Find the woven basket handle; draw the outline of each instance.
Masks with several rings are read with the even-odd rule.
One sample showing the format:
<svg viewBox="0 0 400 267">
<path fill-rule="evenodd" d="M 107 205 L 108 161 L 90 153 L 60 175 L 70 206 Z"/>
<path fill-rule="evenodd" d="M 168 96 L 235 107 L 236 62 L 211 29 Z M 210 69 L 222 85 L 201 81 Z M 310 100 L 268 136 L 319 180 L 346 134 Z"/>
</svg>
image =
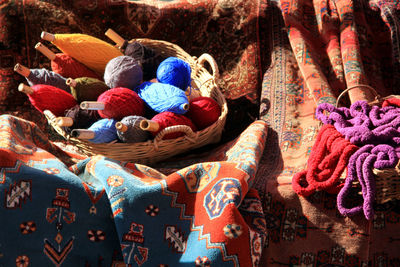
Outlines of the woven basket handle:
<svg viewBox="0 0 400 267">
<path fill-rule="evenodd" d="M 204 66 L 204 62 L 208 62 L 211 67 L 212 71 L 212 75 L 214 79 L 214 81 L 219 78 L 219 71 L 218 66 L 215 60 L 210 54 L 206 53 L 205 53 L 201 55 L 200 56 L 196 61 L 197 64 Z"/>
<path fill-rule="evenodd" d="M 187 139 L 194 143 L 197 142 L 196 139 L 196 135 L 190 127 L 186 125 L 173 125 L 175 126 L 170 126 L 165 128 L 158 133 L 154 139 L 154 142 L 157 143 L 162 140 L 163 137 L 167 134 L 178 132 L 182 132 L 185 133 Z"/>
<path fill-rule="evenodd" d="M 52 123 L 55 123 L 57 117 L 49 110 L 44 110 L 43 113 L 48 121 Z"/>
<path fill-rule="evenodd" d="M 340 101 L 343 96 L 351 90 L 358 87 L 364 87 L 370 90 L 374 93 L 376 99 L 369 103 L 372 103 L 379 102 L 380 96 L 373 87 L 372 87 L 368 85 L 362 84 L 358 84 L 347 88 L 342 92 L 341 92 L 337 98 L 336 105 L 337 108 L 338 106 Z"/>
</svg>

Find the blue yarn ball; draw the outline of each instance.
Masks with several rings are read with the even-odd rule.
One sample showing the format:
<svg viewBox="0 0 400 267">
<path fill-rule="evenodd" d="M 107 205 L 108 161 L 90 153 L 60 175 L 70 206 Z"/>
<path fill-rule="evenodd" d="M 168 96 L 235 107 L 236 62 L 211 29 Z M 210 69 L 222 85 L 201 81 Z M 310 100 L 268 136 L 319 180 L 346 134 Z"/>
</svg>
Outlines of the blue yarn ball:
<svg viewBox="0 0 400 267">
<path fill-rule="evenodd" d="M 187 89 L 191 82 L 191 69 L 189 64 L 183 60 L 179 58 L 175 57 L 169 57 L 162 61 L 159 65 L 157 69 L 157 80 L 162 83 L 169 84 L 177 87 L 183 90 Z"/>
<path fill-rule="evenodd" d="M 117 140 L 118 136 L 117 135 L 117 131 L 115 127 L 116 121 L 112 119 L 105 118 L 97 121 L 91 125 L 91 126 L 87 129 L 95 132 L 95 136 L 93 139 L 89 139 L 89 141 L 96 143 L 108 143 L 112 141 Z"/>
<path fill-rule="evenodd" d="M 189 105 L 189 101 L 184 91 L 175 86 L 169 84 L 161 83 L 144 82 L 140 86 L 136 88 L 138 94 L 150 108 L 157 113 L 168 111 L 178 114 L 183 114 L 187 112 Z"/>
<path fill-rule="evenodd" d="M 135 59 L 129 56 L 119 56 L 112 59 L 107 63 L 104 74 L 104 83 L 111 88 L 123 87 L 128 88 L 133 90 L 135 88 L 140 85 L 143 79 L 143 73 L 142 68 L 139 62 Z"/>
</svg>

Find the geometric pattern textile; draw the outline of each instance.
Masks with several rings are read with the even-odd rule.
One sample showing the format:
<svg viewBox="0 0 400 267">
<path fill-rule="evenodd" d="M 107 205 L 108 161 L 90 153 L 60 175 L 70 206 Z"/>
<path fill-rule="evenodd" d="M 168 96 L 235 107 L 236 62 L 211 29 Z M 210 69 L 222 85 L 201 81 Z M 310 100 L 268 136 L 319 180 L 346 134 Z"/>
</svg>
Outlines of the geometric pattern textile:
<svg viewBox="0 0 400 267">
<path fill-rule="evenodd" d="M 61 153 L 33 123 L 10 115 L 1 115 L 0 120 L 0 166 L 0 192 L 1 206 L 0 265 L 5 266 L 176 266 L 259 266 L 265 235 L 265 221 L 258 192 L 249 187 L 254 178 L 265 141 L 266 122 L 256 121 L 239 137 L 236 143 L 224 154 L 226 159 L 194 164 L 167 175 L 145 165 L 117 161 L 101 156 L 87 157 L 70 166 L 57 156 Z"/>
</svg>

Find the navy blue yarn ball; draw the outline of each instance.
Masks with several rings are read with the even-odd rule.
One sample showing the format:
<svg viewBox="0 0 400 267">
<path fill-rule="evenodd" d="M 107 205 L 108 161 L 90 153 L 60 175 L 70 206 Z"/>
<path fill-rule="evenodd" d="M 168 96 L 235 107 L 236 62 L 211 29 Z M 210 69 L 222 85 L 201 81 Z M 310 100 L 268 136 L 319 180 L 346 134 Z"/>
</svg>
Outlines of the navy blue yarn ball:
<svg viewBox="0 0 400 267">
<path fill-rule="evenodd" d="M 159 65 L 157 69 L 157 80 L 161 83 L 169 84 L 177 87 L 183 90 L 187 89 L 191 82 L 191 69 L 189 64 L 185 61 L 179 58 L 175 57 L 169 57 L 162 61 Z"/>
</svg>

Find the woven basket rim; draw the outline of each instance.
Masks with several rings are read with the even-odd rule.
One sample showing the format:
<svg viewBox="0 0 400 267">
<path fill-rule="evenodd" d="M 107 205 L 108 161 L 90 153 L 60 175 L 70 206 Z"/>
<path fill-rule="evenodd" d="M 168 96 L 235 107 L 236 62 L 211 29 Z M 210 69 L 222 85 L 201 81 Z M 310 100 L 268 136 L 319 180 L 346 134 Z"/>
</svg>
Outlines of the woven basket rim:
<svg viewBox="0 0 400 267">
<path fill-rule="evenodd" d="M 136 39 L 131 39 L 130 42 L 135 41 L 141 42 L 154 49 L 159 53 L 177 57 L 183 59 L 188 62 L 192 69 L 192 80 L 202 96 L 205 95 L 213 98 L 221 106 L 221 113 L 216 122 L 204 129 L 195 132 L 189 136 L 184 136 L 173 139 L 155 141 L 157 136 L 153 139 L 137 143 L 93 143 L 89 141 L 72 137 L 68 134 L 59 126 L 55 122 L 55 116 L 49 110 L 43 111 L 49 123 L 55 131 L 66 139 L 70 143 L 74 145 L 84 154 L 88 156 L 101 155 L 123 161 L 134 161 L 138 163 L 152 164 L 189 150 L 209 144 L 219 142 L 224 128 L 228 112 L 228 108 L 226 100 L 219 88 L 216 82 L 216 78 L 219 74 L 218 69 L 214 60 L 211 55 L 205 53 L 198 58 L 190 55 L 179 46 L 164 40 L 157 40 L 146 38 L 138 38 Z M 205 68 L 203 64 L 206 60 L 213 69 L 212 74 Z M 162 131 L 170 131 L 172 127 L 167 127 Z M 198 62 L 200 57 L 203 62 Z"/>
</svg>

